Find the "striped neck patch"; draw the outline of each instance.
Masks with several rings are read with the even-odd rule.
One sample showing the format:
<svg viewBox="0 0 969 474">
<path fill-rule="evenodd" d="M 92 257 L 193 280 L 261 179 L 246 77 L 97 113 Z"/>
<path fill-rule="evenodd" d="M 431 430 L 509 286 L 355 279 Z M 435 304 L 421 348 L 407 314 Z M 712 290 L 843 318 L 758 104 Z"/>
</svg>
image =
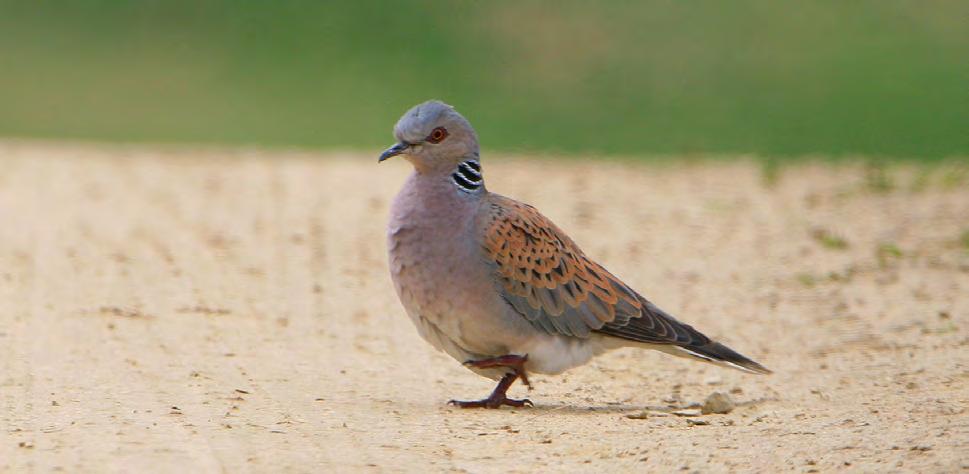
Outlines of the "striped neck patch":
<svg viewBox="0 0 969 474">
<path fill-rule="evenodd" d="M 451 176 L 452 180 L 458 188 L 464 192 L 470 193 L 476 191 L 482 187 L 483 183 L 483 178 L 480 163 L 473 159 L 464 161 L 458 164 L 457 168 Z"/>
</svg>

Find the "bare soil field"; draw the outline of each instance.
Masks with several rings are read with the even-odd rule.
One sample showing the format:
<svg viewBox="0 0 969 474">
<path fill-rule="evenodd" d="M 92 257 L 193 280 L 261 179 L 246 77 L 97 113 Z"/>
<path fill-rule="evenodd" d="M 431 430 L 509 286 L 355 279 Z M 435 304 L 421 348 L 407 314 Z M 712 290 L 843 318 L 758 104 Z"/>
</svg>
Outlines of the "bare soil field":
<svg viewBox="0 0 969 474">
<path fill-rule="evenodd" d="M 657 304 L 775 371 L 772 376 L 754 376 L 648 351 L 620 350 L 558 377 L 534 376 L 531 393 L 516 384 L 510 395 L 534 400 L 534 408 L 475 411 L 445 406 L 447 399 L 483 397 L 493 386 L 421 340 L 396 299 L 386 267 L 384 229 L 389 202 L 410 169 L 404 161 L 377 164 L 367 155 L 0 142 L 0 472 L 319 472 L 324 471 L 653 472 L 951 472 L 969 469 L 969 225 L 969 186 L 964 165 L 873 170 L 861 165 L 802 164 L 766 173 L 753 161 L 648 164 L 623 162 L 484 159 L 489 189 L 532 203 L 562 227 L 592 256 Z M 728 414 L 697 415 L 694 408 L 714 392 L 727 393 L 738 406 Z"/>
</svg>

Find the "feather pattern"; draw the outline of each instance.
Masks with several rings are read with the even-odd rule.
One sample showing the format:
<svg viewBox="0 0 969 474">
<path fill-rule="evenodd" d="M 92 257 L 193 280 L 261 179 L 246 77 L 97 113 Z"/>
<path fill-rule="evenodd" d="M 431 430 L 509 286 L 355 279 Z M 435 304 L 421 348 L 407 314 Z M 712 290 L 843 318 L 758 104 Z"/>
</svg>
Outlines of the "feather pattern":
<svg viewBox="0 0 969 474">
<path fill-rule="evenodd" d="M 730 356 L 733 364 L 750 371 L 767 371 L 760 365 L 732 351 L 728 355 L 720 349 L 726 347 L 712 341 L 689 325 L 678 321 L 630 288 L 619 279 L 589 257 L 557 226 L 531 206 L 491 193 L 479 212 L 485 213 L 483 247 L 488 260 L 493 266 L 498 291 L 504 299 L 534 326 L 550 333 L 587 339 L 594 332 L 637 342 L 677 346 L 689 349 L 686 353 L 704 359 L 717 359 Z"/>
</svg>

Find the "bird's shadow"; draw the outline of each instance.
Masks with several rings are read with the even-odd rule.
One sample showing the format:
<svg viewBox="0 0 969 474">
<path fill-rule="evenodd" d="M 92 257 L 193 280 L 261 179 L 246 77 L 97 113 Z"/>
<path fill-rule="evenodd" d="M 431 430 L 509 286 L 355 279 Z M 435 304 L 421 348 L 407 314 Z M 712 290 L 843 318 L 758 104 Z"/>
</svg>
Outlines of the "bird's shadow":
<svg viewBox="0 0 969 474">
<path fill-rule="evenodd" d="M 695 409 L 701 408 L 702 404 L 698 403 L 693 403 L 678 405 L 633 405 L 618 403 L 609 403 L 602 405 L 576 405 L 560 403 L 548 404 L 540 403 L 528 408 L 516 408 L 515 410 L 525 414 L 557 414 L 580 415 L 613 414 L 625 415 L 630 414 L 637 414 L 645 412 L 672 414 L 680 410 Z M 735 407 L 755 407 L 770 402 L 779 401 L 778 397 L 762 397 L 755 399 L 735 402 Z"/>
<path fill-rule="evenodd" d="M 576 415 L 611 414 L 630 414 L 648 411 L 657 412 L 670 413 L 683 408 L 666 406 L 648 405 L 633 405 L 621 404 L 589 405 L 553 404 L 547 404 L 541 403 L 527 409 L 526 413 L 554 413 Z"/>
</svg>

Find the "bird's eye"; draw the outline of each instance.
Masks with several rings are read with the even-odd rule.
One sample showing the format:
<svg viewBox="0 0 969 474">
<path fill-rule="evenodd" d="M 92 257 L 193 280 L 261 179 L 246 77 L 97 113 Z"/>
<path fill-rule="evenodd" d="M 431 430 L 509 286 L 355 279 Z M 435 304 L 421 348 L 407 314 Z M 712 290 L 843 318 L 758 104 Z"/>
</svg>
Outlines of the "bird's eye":
<svg viewBox="0 0 969 474">
<path fill-rule="evenodd" d="M 436 144 L 442 141 L 447 138 L 448 134 L 447 130 L 443 127 L 437 127 L 426 137 L 426 141 Z"/>
</svg>

